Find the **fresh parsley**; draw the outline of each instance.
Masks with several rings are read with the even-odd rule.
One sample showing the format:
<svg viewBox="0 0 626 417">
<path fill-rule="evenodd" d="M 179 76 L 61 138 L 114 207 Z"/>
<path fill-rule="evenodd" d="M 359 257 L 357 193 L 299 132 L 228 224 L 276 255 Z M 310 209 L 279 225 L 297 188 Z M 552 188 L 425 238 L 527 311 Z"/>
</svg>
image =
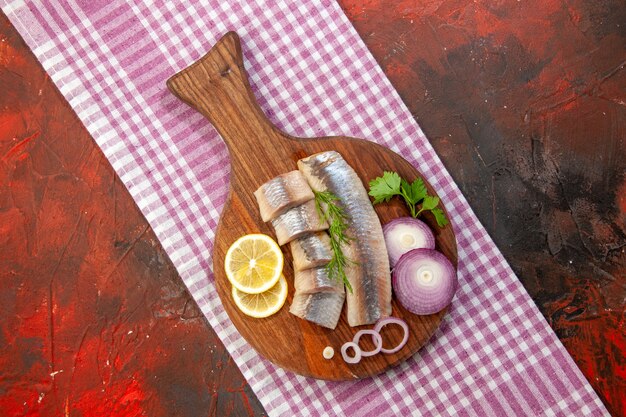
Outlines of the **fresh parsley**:
<svg viewBox="0 0 626 417">
<path fill-rule="evenodd" d="M 320 218 L 326 221 L 329 225 L 329 231 L 331 247 L 333 254 L 331 260 L 325 267 L 331 279 L 340 280 L 344 283 L 348 291 L 353 292 L 352 287 L 346 276 L 345 269 L 349 264 L 354 262 L 345 256 L 342 249 L 342 244 L 348 243 L 351 239 L 346 233 L 348 226 L 348 217 L 345 213 L 342 207 L 336 204 L 338 197 L 328 191 L 314 191 L 316 209 Z"/>
<path fill-rule="evenodd" d="M 374 199 L 373 205 L 383 202 L 387 202 L 395 196 L 401 196 L 409 209 L 412 217 L 417 218 L 423 211 L 430 211 L 433 215 L 439 227 L 443 227 L 449 223 L 442 209 L 437 207 L 440 201 L 438 197 L 428 195 L 424 181 L 419 177 L 411 183 L 402 178 L 395 172 L 384 171 L 382 177 L 378 177 L 369 182 L 370 188 L 369 193 Z"/>
</svg>

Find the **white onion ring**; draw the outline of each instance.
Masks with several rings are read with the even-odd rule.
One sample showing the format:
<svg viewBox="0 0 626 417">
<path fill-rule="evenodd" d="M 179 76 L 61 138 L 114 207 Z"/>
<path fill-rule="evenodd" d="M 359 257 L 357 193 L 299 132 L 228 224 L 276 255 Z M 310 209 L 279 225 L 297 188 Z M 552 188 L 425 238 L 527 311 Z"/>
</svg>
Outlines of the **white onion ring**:
<svg viewBox="0 0 626 417">
<path fill-rule="evenodd" d="M 381 347 L 380 351 L 387 354 L 392 354 L 397 352 L 404 347 L 408 340 L 409 334 L 409 330 L 408 326 L 406 322 L 398 318 L 394 317 L 387 317 L 379 320 L 374 328 L 374 331 L 380 334 L 380 330 L 387 324 L 398 324 L 403 328 L 404 332 L 404 336 L 402 340 L 396 347 L 392 349 L 388 349 Z"/>
<path fill-rule="evenodd" d="M 341 349 L 341 353 L 343 358 L 346 363 L 353 364 L 360 362 L 362 356 L 362 352 L 360 348 L 356 343 L 352 342 L 347 342 L 342 345 Z M 347 355 L 347 349 L 352 347 L 355 352 L 355 356 L 351 357 Z"/>
<path fill-rule="evenodd" d="M 359 341 L 362 335 L 366 334 L 370 334 L 376 346 L 374 350 L 369 351 L 365 351 L 361 350 L 361 357 L 367 357 L 372 356 L 380 352 L 382 348 L 383 343 L 381 335 L 377 331 L 373 330 L 369 330 L 365 329 L 366 330 L 361 330 L 356 333 L 352 341 L 354 344 L 359 345 Z"/>
</svg>

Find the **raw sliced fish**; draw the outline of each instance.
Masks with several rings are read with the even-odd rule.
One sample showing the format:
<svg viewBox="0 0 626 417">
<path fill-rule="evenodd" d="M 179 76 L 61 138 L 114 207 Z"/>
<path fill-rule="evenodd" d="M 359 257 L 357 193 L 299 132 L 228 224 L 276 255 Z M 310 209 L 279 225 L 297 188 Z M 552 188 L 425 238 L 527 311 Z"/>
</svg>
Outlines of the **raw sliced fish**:
<svg viewBox="0 0 626 417">
<path fill-rule="evenodd" d="M 298 167 L 314 191 L 329 191 L 339 198 L 337 204 L 343 208 L 348 217 L 348 228 L 346 232 L 353 239 L 342 247 L 344 254 L 357 264 L 351 263 L 346 267 L 346 275 L 353 289 L 352 293 L 346 292 L 348 319 L 350 326 L 356 326 L 375 323 L 379 318 L 391 315 L 391 279 L 387 252 L 380 222 L 373 208 L 363 184 L 358 176 L 337 151 L 327 151 L 299 160 Z"/>
<path fill-rule="evenodd" d="M 331 279 L 328 275 L 326 268 L 322 267 L 314 268 L 295 272 L 294 279 L 295 292 L 298 294 L 308 294 L 320 292 L 344 292 L 344 283 L 336 279 Z"/>
<path fill-rule="evenodd" d="M 312 234 L 308 234 L 290 242 L 291 252 L 293 256 L 293 266 L 295 272 L 328 264 L 332 258 L 332 250 L 330 242 L 330 238 L 328 234 L 324 232 L 320 232 Z"/>
<path fill-rule="evenodd" d="M 295 170 L 278 176 L 261 185 L 254 193 L 258 203 L 261 216 L 264 222 L 270 221 L 282 213 L 291 208 L 302 204 L 313 199 L 314 195 L 306 180 L 299 171 Z"/>
<path fill-rule="evenodd" d="M 312 322 L 324 327 L 331 329 L 335 328 L 340 317 L 345 297 L 345 293 L 327 292 L 320 292 L 313 294 L 295 294 L 290 308 L 290 312 L 298 317 Z"/>
<path fill-rule="evenodd" d="M 314 199 L 299 206 L 293 207 L 277 217 L 272 222 L 279 245 L 283 245 L 307 233 L 321 231 L 329 228 L 326 221 L 320 218 L 317 212 Z"/>
</svg>

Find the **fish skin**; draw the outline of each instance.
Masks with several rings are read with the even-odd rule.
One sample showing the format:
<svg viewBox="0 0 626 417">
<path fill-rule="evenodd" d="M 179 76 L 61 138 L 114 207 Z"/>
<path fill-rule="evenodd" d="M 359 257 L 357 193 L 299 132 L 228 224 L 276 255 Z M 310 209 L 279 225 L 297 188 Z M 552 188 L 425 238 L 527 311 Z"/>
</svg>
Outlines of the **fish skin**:
<svg viewBox="0 0 626 417">
<path fill-rule="evenodd" d="M 295 272 L 294 281 L 295 292 L 298 294 L 310 294 L 320 292 L 331 292 L 344 293 L 344 287 L 343 283 L 335 279 L 331 279 L 328 275 L 328 271 L 323 267 L 314 268 Z"/>
<path fill-rule="evenodd" d="M 290 243 L 291 252 L 293 256 L 293 267 L 296 272 L 328 264 L 332 258 L 332 249 L 330 243 L 330 238 L 328 234 L 324 232 L 312 233 L 293 240 Z"/>
<path fill-rule="evenodd" d="M 348 322 L 351 327 L 375 323 L 378 319 L 391 315 L 391 280 L 389 262 L 381 225 L 370 201 L 367 193 L 359 177 L 338 152 L 328 151 L 309 156 L 298 161 L 298 167 L 305 177 L 314 191 L 329 191 L 339 198 L 337 204 L 341 206 L 348 217 L 346 234 L 353 239 L 346 244 L 342 245 L 342 249 L 347 258 L 355 262 L 346 266 L 346 275 L 354 291 L 346 295 L 347 302 Z"/>
<path fill-rule="evenodd" d="M 258 204 L 261 217 L 264 222 L 269 222 L 292 207 L 298 206 L 313 199 L 314 195 L 306 180 L 298 170 L 295 170 L 276 177 L 261 185 L 254 193 Z"/>
<path fill-rule="evenodd" d="M 279 245 L 283 245 L 307 233 L 316 232 L 328 229 L 328 223 L 319 217 L 314 199 L 299 206 L 291 208 L 271 221 L 275 231 Z"/>
<path fill-rule="evenodd" d="M 340 317 L 345 297 L 345 293 L 327 292 L 321 292 L 312 294 L 295 294 L 289 311 L 296 316 L 330 329 L 335 329 Z"/>
</svg>

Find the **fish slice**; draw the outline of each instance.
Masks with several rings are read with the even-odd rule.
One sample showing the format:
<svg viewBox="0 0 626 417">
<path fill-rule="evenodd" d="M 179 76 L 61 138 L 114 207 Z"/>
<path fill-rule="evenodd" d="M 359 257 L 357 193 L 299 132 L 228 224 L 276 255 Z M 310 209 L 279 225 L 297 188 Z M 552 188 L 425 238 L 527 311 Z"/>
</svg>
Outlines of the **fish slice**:
<svg viewBox="0 0 626 417">
<path fill-rule="evenodd" d="M 360 328 L 352 328 L 347 324 L 345 308 L 334 331 L 290 315 L 288 306 L 292 303 L 294 291 L 293 273 L 290 250 L 285 246 L 285 267 L 283 272 L 289 284 L 289 294 L 286 305 L 277 314 L 265 319 L 250 318 L 240 312 L 231 298 L 231 288 L 224 271 L 224 256 L 229 246 L 240 236 L 251 233 L 262 233 L 275 236 L 270 224 L 262 222 L 254 193 L 260 185 L 277 176 L 295 170 L 299 159 L 319 152 L 331 150 L 338 151 L 353 168 L 366 186 L 370 180 L 382 174 L 384 170 L 396 171 L 411 182 L 419 174 L 413 166 L 399 155 L 382 146 L 370 141 L 342 136 L 309 138 L 298 138 L 281 131 L 269 121 L 259 106 L 250 87 L 243 63 L 240 40 L 235 32 L 229 32 L 203 57 L 167 80 L 167 87 L 180 99 L 204 115 L 218 131 L 228 147 L 231 164 L 229 195 L 221 214 L 212 255 L 215 284 L 224 308 L 239 332 L 260 354 L 277 365 L 301 375 L 330 380 L 343 380 L 363 378 L 378 374 L 404 361 L 424 345 L 438 327 L 446 310 L 427 316 L 413 315 L 399 305 L 394 297 L 392 304 L 392 315 L 404 319 L 409 325 L 410 335 L 407 345 L 397 353 L 389 355 L 375 355 L 353 365 L 346 364 L 338 354 L 330 360 L 323 359 L 322 352 L 326 346 L 331 346 L 338 352 L 344 342 L 349 341 Z M 457 259 L 455 235 L 450 225 L 440 229 L 429 213 L 422 218 L 434 230 L 437 249 L 442 252 L 456 265 Z M 394 201 L 374 207 L 383 224 L 395 217 L 409 215 L 402 202 Z M 391 344 L 401 339 L 403 331 L 390 326 L 384 335 L 385 343 Z M 426 183 L 429 194 L 434 194 L 432 187 Z"/>
</svg>

